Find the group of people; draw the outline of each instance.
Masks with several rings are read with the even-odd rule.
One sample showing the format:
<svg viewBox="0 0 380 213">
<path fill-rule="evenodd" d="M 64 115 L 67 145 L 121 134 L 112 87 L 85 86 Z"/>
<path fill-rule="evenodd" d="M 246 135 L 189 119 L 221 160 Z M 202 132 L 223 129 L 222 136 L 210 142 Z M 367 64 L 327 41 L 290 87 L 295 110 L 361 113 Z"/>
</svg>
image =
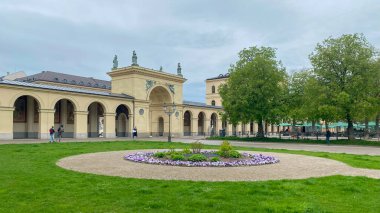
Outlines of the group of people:
<svg viewBox="0 0 380 213">
<path fill-rule="evenodd" d="M 49 130 L 50 138 L 49 143 L 51 143 L 56 142 L 55 139 L 55 134 L 56 132 L 53 125 Z M 62 135 L 64 131 L 64 129 L 63 125 L 60 125 L 60 126 L 57 131 L 58 140 L 57 142 L 61 142 L 62 138 Z M 136 136 L 137 139 L 137 129 L 135 126 L 132 131 L 133 140 Z"/>
<path fill-rule="evenodd" d="M 56 142 L 55 140 L 55 134 L 56 132 L 53 125 L 49 130 L 50 138 L 49 142 L 51 143 Z M 60 126 L 57 131 L 58 140 L 57 142 L 61 142 L 62 138 L 62 135 L 64 131 L 64 129 L 63 125 L 60 125 Z"/>
</svg>

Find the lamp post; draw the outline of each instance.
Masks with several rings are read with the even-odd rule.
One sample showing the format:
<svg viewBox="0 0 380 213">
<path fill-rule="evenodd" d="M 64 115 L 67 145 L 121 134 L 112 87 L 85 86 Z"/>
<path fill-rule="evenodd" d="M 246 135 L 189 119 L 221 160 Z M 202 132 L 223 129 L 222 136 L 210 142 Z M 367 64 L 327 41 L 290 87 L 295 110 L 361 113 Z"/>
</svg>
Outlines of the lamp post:
<svg viewBox="0 0 380 213">
<path fill-rule="evenodd" d="M 168 104 L 164 103 L 163 109 L 164 107 L 164 111 L 169 117 L 169 129 L 168 142 L 171 142 L 171 116 L 176 110 L 176 106 L 174 102 L 172 104 Z"/>
</svg>

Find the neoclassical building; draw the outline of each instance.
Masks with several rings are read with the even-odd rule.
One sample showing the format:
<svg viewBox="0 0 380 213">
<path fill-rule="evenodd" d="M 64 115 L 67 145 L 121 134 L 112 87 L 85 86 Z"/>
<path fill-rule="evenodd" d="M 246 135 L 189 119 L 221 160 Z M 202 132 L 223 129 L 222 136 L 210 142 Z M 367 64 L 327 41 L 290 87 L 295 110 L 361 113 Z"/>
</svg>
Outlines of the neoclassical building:
<svg viewBox="0 0 380 213">
<path fill-rule="evenodd" d="M 206 103 L 193 102 L 185 101 L 183 97 L 183 85 L 186 80 L 182 75 L 180 63 L 176 75 L 157 70 L 150 69 L 142 67 L 137 64 L 137 57 L 134 52 L 131 66 L 118 68 L 117 56 L 115 57 L 113 69 L 108 74 L 112 80 L 108 81 L 47 71 L 24 77 L 9 80 L 9 78 L 0 78 L 0 139 L 17 139 L 32 138 L 47 139 L 50 126 L 57 128 L 61 125 L 65 127 L 64 137 L 71 138 L 103 137 L 107 138 L 129 137 L 133 127 L 137 128 L 139 135 L 145 137 L 167 136 L 169 128 L 169 117 L 165 110 L 164 105 L 176 105 L 175 112 L 170 116 L 171 134 L 175 137 L 218 134 L 220 129 L 224 129 L 228 132 L 237 132 L 245 131 L 245 125 L 232 126 L 221 120 L 220 114 L 222 110 L 220 97 L 217 91 L 219 85 L 229 77 L 224 75 L 206 80 Z"/>
</svg>

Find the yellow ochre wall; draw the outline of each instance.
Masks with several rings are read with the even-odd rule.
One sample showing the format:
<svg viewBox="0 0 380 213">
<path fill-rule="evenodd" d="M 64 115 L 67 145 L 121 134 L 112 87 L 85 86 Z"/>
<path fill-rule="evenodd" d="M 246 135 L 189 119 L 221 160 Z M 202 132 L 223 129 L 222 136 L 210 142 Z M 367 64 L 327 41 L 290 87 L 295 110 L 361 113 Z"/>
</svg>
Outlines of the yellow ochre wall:
<svg viewBox="0 0 380 213">
<path fill-rule="evenodd" d="M 108 73 L 111 77 L 112 91 L 108 91 L 114 94 L 126 94 L 135 98 L 130 98 L 90 94 L 13 85 L 0 84 L 0 92 L 2 99 L 0 99 L 0 139 L 13 139 L 14 132 L 21 131 L 35 132 L 40 139 L 48 139 L 49 135 L 48 131 L 50 127 L 54 125 L 57 130 L 60 124 L 54 124 L 54 107 L 57 102 L 62 99 L 66 99 L 72 102 L 74 106 L 74 124 L 65 124 L 65 130 L 73 133 L 73 138 L 87 138 L 90 131 L 92 131 L 97 118 L 90 118 L 88 122 L 89 108 L 90 104 L 97 102 L 104 108 L 104 125 L 103 136 L 107 138 L 116 138 L 116 127 L 117 123 L 115 118 L 116 114 L 116 110 L 119 105 L 123 105 L 127 107 L 129 115 L 126 126 L 129 133 L 132 133 L 133 126 L 137 128 L 139 136 L 147 137 L 152 136 L 158 131 L 158 118 L 162 117 L 164 121 L 164 132 L 166 136 L 169 128 L 169 116 L 163 111 L 163 104 L 173 102 L 177 105 L 176 111 L 171 117 L 171 132 L 174 137 L 181 137 L 184 133 L 184 112 L 189 111 L 191 115 L 191 122 L 190 131 L 192 136 L 199 135 L 198 118 L 199 113 L 204 113 L 205 117 L 203 125 L 205 135 L 211 134 L 211 118 L 212 114 L 216 115 L 215 135 L 223 128 L 220 114 L 223 110 L 220 108 L 183 104 L 183 83 L 187 80 L 181 76 L 135 66 L 114 69 Z M 36 99 L 39 105 L 39 123 L 14 123 L 13 118 L 14 104 L 16 99 L 24 95 L 32 97 Z M 211 100 L 216 100 L 216 106 L 221 106 L 220 97 L 218 93 L 218 88 L 226 79 L 206 80 L 206 94 L 207 104 L 211 106 Z M 216 88 L 216 94 L 211 94 L 211 88 L 213 84 Z M 66 111 L 62 108 L 62 117 L 66 116 Z M 232 130 L 231 125 L 228 125 L 228 132 Z M 237 131 L 241 131 L 240 125 L 237 125 Z"/>
</svg>

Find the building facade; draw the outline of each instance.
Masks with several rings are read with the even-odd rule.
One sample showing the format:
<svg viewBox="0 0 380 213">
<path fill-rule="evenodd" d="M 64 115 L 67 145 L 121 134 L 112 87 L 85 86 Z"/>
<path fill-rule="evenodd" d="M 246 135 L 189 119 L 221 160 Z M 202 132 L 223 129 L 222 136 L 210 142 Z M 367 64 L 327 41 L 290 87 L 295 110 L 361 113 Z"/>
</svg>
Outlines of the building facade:
<svg viewBox="0 0 380 213">
<path fill-rule="evenodd" d="M 46 71 L 34 75 L 23 77 L 14 80 L 0 79 L 0 88 L 0 139 L 20 139 L 24 138 L 45 139 L 49 138 L 49 130 L 53 125 L 57 130 L 60 125 L 64 126 L 64 137 L 73 138 L 106 137 L 105 138 L 130 137 L 133 128 L 137 127 L 138 135 L 143 137 L 154 136 L 167 136 L 169 128 L 169 117 L 165 110 L 164 106 L 174 104 L 176 108 L 174 113 L 170 116 L 171 132 L 174 137 L 205 135 L 217 135 L 221 129 L 234 128 L 238 131 L 238 127 L 232 127 L 221 120 L 220 114 L 222 110 L 220 96 L 208 90 L 212 82 L 216 92 L 220 82 L 215 79 L 206 81 L 206 103 L 183 101 L 183 85 L 186 80 L 182 75 L 180 64 L 178 64 L 177 74 L 166 73 L 161 70 L 154 70 L 142 67 L 137 64 L 137 58 L 134 53 L 131 66 L 118 68 L 114 59 L 114 68 L 107 74 L 111 77 L 111 81 L 107 81 Z M 215 103 L 209 102 L 214 99 Z"/>
</svg>

